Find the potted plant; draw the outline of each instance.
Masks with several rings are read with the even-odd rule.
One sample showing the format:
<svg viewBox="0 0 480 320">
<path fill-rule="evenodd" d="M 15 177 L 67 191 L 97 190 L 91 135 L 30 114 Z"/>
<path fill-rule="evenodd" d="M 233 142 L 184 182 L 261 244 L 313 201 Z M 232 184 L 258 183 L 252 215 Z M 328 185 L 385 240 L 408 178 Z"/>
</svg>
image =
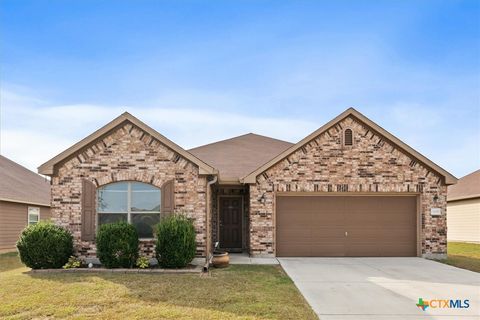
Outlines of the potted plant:
<svg viewBox="0 0 480 320">
<path fill-rule="evenodd" d="M 228 252 L 222 251 L 218 249 L 219 245 L 219 242 L 216 242 L 212 258 L 212 265 L 216 268 L 224 268 L 229 266 L 229 256 Z"/>
</svg>

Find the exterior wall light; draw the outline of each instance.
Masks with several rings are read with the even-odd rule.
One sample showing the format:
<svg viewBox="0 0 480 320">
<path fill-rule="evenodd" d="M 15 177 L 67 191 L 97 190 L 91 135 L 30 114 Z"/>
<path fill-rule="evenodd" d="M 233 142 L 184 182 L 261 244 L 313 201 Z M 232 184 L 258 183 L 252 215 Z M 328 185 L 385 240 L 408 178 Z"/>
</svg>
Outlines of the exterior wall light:
<svg viewBox="0 0 480 320">
<path fill-rule="evenodd" d="M 263 204 L 265 204 L 266 201 L 265 194 L 264 192 L 258 199 L 258 201 L 262 203 Z"/>
</svg>

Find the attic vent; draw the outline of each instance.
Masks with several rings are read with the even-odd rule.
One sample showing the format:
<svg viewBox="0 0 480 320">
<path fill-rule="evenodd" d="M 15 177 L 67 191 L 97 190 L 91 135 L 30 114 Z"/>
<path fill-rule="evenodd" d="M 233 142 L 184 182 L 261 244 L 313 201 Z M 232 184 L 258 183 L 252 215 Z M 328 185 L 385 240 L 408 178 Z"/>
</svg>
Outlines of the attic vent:
<svg viewBox="0 0 480 320">
<path fill-rule="evenodd" d="M 344 132 L 344 145 L 347 146 L 352 146 L 353 144 L 353 133 L 351 129 L 346 129 Z"/>
</svg>

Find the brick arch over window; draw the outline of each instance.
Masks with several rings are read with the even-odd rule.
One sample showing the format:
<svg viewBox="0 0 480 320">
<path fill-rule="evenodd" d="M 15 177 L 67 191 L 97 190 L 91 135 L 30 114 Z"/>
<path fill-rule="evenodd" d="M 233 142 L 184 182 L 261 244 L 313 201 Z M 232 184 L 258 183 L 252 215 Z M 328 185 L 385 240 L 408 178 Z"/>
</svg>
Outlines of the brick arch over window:
<svg viewBox="0 0 480 320">
<path fill-rule="evenodd" d="M 146 172 L 130 171 L 132 172 L 123 172 L 117 173 L 113 172 L 98 178 L 94 178 L 92 181 L 96 186 L 97 188 L 108 184 L 116 182 L 129 181 L 134 181 L 146 183 L 161 188 L 167 181 L 163 178 L 158 177 L 153 174 Z"/>
</svg>

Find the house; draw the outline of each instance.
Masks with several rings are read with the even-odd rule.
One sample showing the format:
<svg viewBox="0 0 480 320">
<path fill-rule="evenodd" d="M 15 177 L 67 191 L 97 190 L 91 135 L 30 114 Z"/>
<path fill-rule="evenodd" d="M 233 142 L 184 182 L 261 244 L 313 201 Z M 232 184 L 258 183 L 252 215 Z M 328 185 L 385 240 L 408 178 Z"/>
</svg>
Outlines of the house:
<svg viewBox="0 0 480 320">
<path fill-rule="evenodd" d="M 448 241 L 454 241 L 473 242 L 480 243 L 480 169 L 459 179 L 457 184 L 448 187 L 447 204 L 447 219 Z"/>
<path fill-rule="evenodd" d="M 197 256 L 208 256 L 215 241 L 219 241 L 221 247 L 232 252 L 244 251 L 256 256 L 409 256 L 444 257 L 446 253 L 446 214 L 447 186 L 456 183 L 456 178 L 351 107 L 296 144 L 251 134 L 214 143 L 186 151 L 127 112 L 39 167 L 39 172 L 52 178 L 52 213 L 54 221 L 72 231 L 77 254 L 85 258 L 95 256 L 95 233 L 99 224 L 122 220 L 131 222 L 140 233 L 142 254 L 152 255 L 154 251 L 152 226 L 164 215 L 176 211 L 185 213 L 193 219 L 197 234 Z"/>
<path fill-rule="evenodd" d="M 0 252 L 3 252 L 15 250 L 15 246 L 21 232 L 27 225 L 36 223 L 40 220 L 46 220 L 50 219 L 50 184 L 48 180 L 18 164 L 0 155 Z"/>
</svg>

